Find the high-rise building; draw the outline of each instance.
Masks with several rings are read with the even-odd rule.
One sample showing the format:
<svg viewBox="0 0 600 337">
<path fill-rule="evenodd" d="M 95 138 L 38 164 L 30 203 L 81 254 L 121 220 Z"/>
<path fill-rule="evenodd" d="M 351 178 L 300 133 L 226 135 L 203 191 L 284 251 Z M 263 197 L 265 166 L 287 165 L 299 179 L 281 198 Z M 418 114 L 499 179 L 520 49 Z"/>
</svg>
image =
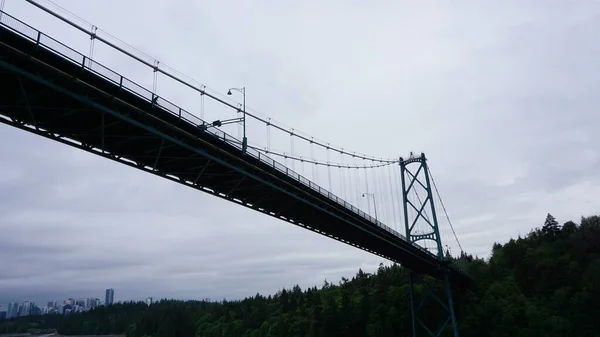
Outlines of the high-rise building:
<svg viewBox="0 0 600 337">
<path fill-rule="evenodd" d="M 9 302 L 8 304 L 7 313 L 7 318 L 11 318 L 12 316 L 13 304 L 14 306 L 13 302 Z"/>
<path fill-rule="evenodd" d="M 19 309 L 19 304 L 15 302 L 10 302 L 8 305 L 7 318 L 11 318 L 18 317 Z"/>
<path fill-rule="evenodd" d="M 84 298 L 78 298 L 80 299 L 76 299 L 75 304 L 76 306 L 85 307 L 86 305 L 86 299 Z"/>
<path fill-rule="evenodd" d="M 32 315 L 40 315 L 42 314 L 42 310 L 34 303 L 32 303 L 31 306 L 29 314 Z"/>
<path fill-rule="evenodd" d="M 7 318 L 7 312 L 5 311 L 0 311 L 0 321 L 8 319 Z"/>
<path fill-rule="evenodd" d="M 149 297 L 147 298 L 146 299 L 146 303 L 148 306 L 152 305 L 153 301 L 153 297 Z"/>
<path fill-rule="evenodd" d="M 20 307 L 19 310 L 19 316 L 26 316 L 30 315 L 32 307 L 33 307 L 33 303 L 29 301 L 24 301 Z"/>
<path fill-rule="evenodd" d="M 105 298 L 105 306 L 109 306 L 113 304 L 114 296 L 114 289 L 110 288 L 108 289 L 106 289 Z"/>
</svg>

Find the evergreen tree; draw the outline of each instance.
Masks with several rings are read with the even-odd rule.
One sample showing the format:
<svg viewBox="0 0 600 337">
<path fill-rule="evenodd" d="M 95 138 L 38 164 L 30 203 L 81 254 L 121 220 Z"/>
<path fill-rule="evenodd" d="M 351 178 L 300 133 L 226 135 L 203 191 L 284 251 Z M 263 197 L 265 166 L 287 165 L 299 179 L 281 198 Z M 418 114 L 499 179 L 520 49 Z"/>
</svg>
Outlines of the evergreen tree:
<svg viewBox="0 0 600 337">
<path fill-rule="evenodd" d="M 161 300 L 149 307 L 144 303 L 127 302 L 67 316 L 59 315 L 27 316 L 0 322 L 0 333 L 26 333 L 33 334 L 58 332 L 62 335 L 84 335 L 113 334 L 131 337 L 173 337 L 177 336 L 228 337 L 305 337 L 351 337 L 374 336 L 380 337 L 412 335 L 409 288 L 407 282 L 408 271 L 398 265 L 388 266 L 381 264 L 374 275 L 360 270 L 351 280 L 343 279 L 337 285 L 326 281 L 321 289 L 314 287 L 303 290 L 298 285 L 266 297 L 259 294 L 242 300 L 221 302 Z M 455 308 L 461 337 L 502 336 L 517 337 L 562 336 L 596 337 L 600 328 L 600 218 L 596 216 L 582 218 L 580 225 L 567 221 L 561 232 L 555 219 L 549 213 L 544 227 L 532 231 L 525 237 L 502 244 L 495 243 L 488 262 L 461 251 L 460 259 L 475 282 L 470 289 L 454 289 Z M 438 319 L 446 319 L 444 308 L 435 301 L 427 301 L 420 310 L 419 318 L 428 324 Z M 416 296 L 425 295 L 426 284 L 434 281 L 431 277 L 414 277 Z M 448 337 L 452 333 L 448 328 L 440 335 Z"/>
<path fill-rule="evenodd" d="M 542 231 L 545 235 L 550 236 L 555 236 L 559 234 L 560 233 L 560 229 L 559 224 L 553 216 L 549 213 L 548 213 L 544 224 L 542 228 Z"/>
</svg>

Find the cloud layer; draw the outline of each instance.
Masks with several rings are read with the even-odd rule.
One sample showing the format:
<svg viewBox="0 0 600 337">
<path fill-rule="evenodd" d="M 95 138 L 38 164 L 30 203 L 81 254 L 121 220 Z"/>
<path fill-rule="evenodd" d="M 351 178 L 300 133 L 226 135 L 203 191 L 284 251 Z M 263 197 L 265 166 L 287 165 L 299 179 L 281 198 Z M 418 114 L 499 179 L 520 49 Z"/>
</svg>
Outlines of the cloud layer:
<svg viewBox="0 0 600 337">
<path fill-rule="evenodd" d="M 245 2 L 211 3 L 127 1 L 56 1 L 60 5 L 153 56 L 215 89 L 246 85 L 249 106 L 290 126 L 351 149 L 383 157 L 406 155 L 408 151 L 425 152 L 464 249 L 485 257 L 494 241 L 503 241 L 540 225 L 548 211 L 563 222 L 600 211 L 595 197 L 600 191 L 599 115 L 600 47 L 596 42 L 600 8 L 590 3 L 504 1 L 492 4 L 473 3 L 422 5 L 406 2 Z M 103 288 L 115 287 L 115 300 L 170 297 L 185 298 L 237 298 L 258 292 L 271 293 L 281 287 L 321 285 L 324 280 L 353 275 L 359 267 L 372 271 L 382 259 L 196 191 L 9 127 L 0 126 L 0 304 L 12 300 L 59 300 L 69 296 L 103 296 Z M 89 42 L 26 2 L 8 2 L 4 10 L 85 51 Z M 151 72 L 118 61 L 107 49 L 98 45 L 94 55 L 118 70 L 153 85 Z M 185 106 L 199 107 L 198 98 L 172 89 L 171 95 Z M 249 128 L 251 141 L 265 143 L 265 132 Z M 219 107 L 207 105 L 206 116 L 219 116 Z M 159 89 L 170 91 L 168 82 L 159 80 Z"/>
</svg>

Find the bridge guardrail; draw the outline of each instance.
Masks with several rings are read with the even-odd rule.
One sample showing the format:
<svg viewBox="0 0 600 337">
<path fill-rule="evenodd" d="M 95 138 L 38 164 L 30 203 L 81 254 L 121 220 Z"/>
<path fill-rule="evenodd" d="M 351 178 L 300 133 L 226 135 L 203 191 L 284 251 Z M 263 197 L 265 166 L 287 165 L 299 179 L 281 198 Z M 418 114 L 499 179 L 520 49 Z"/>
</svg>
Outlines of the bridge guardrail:
<svg viewBox="0 0 600 337">
<path fill-rule="evenodd" d="M 151 104 L 155 104 L 182 120 L 197 126 L 210 124 L 188 111 L 108 68 L 70 47 L 38 30 L 4 11 L 0 11 L 0 25 L 5 27 L 34 42 L 39 46 L 64 58 L 69 61 L 102 77 L 123 89 L 128 91 L 146 100 Z M 437 258 L 432 252 L 413 242 L 408 241 L 406 237 L 363 211 L 290 169 L 265 154 L 260 152 L 255 149 L 248 147 L 245 153 L 296 180 L 302 184 L 317 192 L 388 232 L 400 238 L 411 245 L 432 256 Z M 242 141 L 231 135 L 219 129 L 212 127 L 204 131 L 242 151 Z"/>
</svg>

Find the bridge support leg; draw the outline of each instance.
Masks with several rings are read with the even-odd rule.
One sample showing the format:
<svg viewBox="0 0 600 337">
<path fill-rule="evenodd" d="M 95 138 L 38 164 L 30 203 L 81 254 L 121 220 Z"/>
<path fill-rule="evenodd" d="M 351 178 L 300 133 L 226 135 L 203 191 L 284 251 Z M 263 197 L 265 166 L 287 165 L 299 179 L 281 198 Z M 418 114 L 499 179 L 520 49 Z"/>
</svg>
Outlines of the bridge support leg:
<svg viewBox="0 0 600 337">
<path fill-rule="evenodd" d="M 416 324 L 416 313 L 414 299 L 413 273 L 411 272 L 410 272 L 408 278 L 409 276 L 409 289 L 410 295 L 411 315 L 411 320 L 412 332 L 413 337 L 417 337 Z"/>
<path fill-rule="evenodd" d="M 458 323 L 457 323 L 454 309 L 454 305 L 451 290 L 450 283 L 448 279 L 448 275 L 445 275 L 444 278 L 445 287 L 446 291 L 446 295 L 448 302 L 448 310 L 450 317 L 453 333 L 455 337 L 459 337 L 458 327 Z"/>
<path fill-rule="evenodd" d="M 407 240 L 412 243 L 419 241 L 433 241 L 435 247 L 431 249 L 441 263 L 446 261 L 439 232 L 428 168 L 425 155 L 416 156 L 411 156 L 406 159 L 400 158 L 400 162 L 404 217 L 406 236 Z M 442 336 L 459 336 L 458 327 L 454 310 L 454 305 L 448 275 L 444 273 L 441 282 L 427 276 L 416 275 L 410 271 L 409 279 L 411 314 L 413 337 L 424 335 L 433 337 Z M 435 299 L 435 306 L 425 304 L 431 298 Z M 421 319 L 420 312 L 427 311 L 426 319 Z M 410 201 L 408 196 L 413 194 L 416 200 Z M 417 296 L 422 297 L 417 305 L 416 299 Z M 409 164 L 416 168 L 408 169 Z M 438 320 L 443 322 L 440 327 Z M 434 283 L 433 287 L 428 283 Z M 442 296 L 437 295 L 440 291 Z M 447 329 L 450 324 L 451 329 Z"/>
<path fill-rule="evenodd" d="M 454 309 L 450 285 L 447 276 L 445 276 L 443 282 L 427 277 L 421 277 L 411 272 L 409 277 L 411 314 L 413 337 L 422 336 L 434 337 L 443 336 L 449 336 L 458 337 L 459 335 Z M 415 280 L 420 280 L 419 284 L 415 284 Z M 416 297 L 420 297 L 420 301 L 416 301 Z"/>
</svg>

